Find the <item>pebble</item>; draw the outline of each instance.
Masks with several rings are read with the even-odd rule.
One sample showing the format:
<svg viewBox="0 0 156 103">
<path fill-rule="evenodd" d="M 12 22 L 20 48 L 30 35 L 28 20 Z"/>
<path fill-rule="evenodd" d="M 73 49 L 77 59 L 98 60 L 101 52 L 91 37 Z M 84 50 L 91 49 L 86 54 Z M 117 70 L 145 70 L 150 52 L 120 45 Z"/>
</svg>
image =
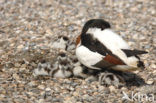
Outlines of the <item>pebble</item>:
<svg viewBox="0 0 156 103">
<path fill-rule="evenodd" d="M 126 87 L 122 87 L 121 89 L 122 91 L 126 91 L 128 89 Z"/>
<path fill-rule="evenodd" d="M 148 79 L 146 83 L 149 84 L 153 84 L 154 82 L 155 81 L 151 78 L 149 79 Z"/>
<path fill-rule="evenodd" d="M 18 70 L 21 72 L 25 70 L 27 69 L 23 67 Z"/>
<path fill-rule="evenodd" d="M 44 103 L 44 99 L 40 99 L 39 98 L 38 103 Z"/>
<path fill-rule="evenodd" d="M 17 68 L 21 66 L 19 63 L 15 63 L 15 67 L 17 67 Z"/>
<path fill-rule="evenodd" d="M 52 33 L 51 29 L 47 29 L 46 32 L 46 34 L 44 35 L 48 36 L 52 36 L 53 35 L 53 31 Z"/>
<path fill-rule="evenodd" d="M 13 74 L 13 78 L 17 80 L 21 79 L 20 78 L 19 75 L 15 74 Z"/>
<path fill-rule="evenodd" d="M 21 45 L 20 45 L 16 48 L 19 49 L 21 49 L 25 46 Z"/>
<path fill-rule="evenodd" d="M 154 69 L 153 74 L 156 74 L 156 70 L 155 71 Z"/>
<path fill-rule="evenodd" d="M 103 86 L 99 86 L 98 89 L 99 92 L 105 89 L 105 87 Z"/>
<path fill-rule="evenodd" d="M 77 97 L 78 95 L 79 97 L 79 93 L 77 91 L 73 93 L 73 96 Z"/>
<path fill-rule="evenodd" d="M 38 87 L 39 89 L 44 90 L 45 88 L 45 86 L 43 85 L 39 85 Z"/>
<path fill-rule="evenodd" d="M 26 68 L 27 65 L 26 64 L 22 64 L 21 67 L 22 68 Z"/>
<path fill-rule="evenodd" d="M 49 87 L 44 90 L 46 91 L 51 91 L 51 89 Z"/>
<path fill-rule="evenodd" d="M 32 87 L 33 86 L 37 86 L 37 85 L 36 81 L 32 81 L 27 84 Z"/>
<path fill-rule="evenodd" d="M 156 64 L 152 64 L 151 67 L 151 68 L 156 69 Z"/>
<path fill-rule="evenodd" d="M 109 86 L 110 91 L 113 92 L 116 90 L 114 86 Z"/>
<path fill-rule="evenodd" d="M 84 103 L 82 102 L 75 102 L 78 103 Z"/>
<path fill-rule="evenodd" d="M 135 71 L 133 72 L 137 74 L 141 71 L 136 70 L 138 71 Z"/>
<path fill-rule="evenodd" d="M 61 101 L 60 98 L 52 98 L 52 102 L 60 102 Z"/>
</svg>

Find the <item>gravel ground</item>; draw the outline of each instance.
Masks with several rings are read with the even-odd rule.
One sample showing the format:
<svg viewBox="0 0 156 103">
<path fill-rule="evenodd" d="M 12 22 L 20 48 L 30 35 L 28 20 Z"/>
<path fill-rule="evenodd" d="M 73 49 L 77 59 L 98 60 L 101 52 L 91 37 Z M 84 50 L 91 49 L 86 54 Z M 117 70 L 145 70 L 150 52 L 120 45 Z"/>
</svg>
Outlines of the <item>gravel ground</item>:
<svg viewBox="0 0 156 103">
<path fill-rule="evenodd" d="M 122 95 L 126 94 L 131 98 L 133 93 L 147 94 L 148 102 L 153 102 L 154 98 L 156 102 L 156 54 L 156 0 L 107 0 L 105 3 L 104 0 L 80 0 L 71 0 L 73 1 L 65 0 L 4 0 L 0 0 L 0 70 L 0 103 L 20 103 L 24 102 L 33 103 L 84 103 L 123 103 L 143 101 L 147 102 L 144 96 L 143 100 L 136 98 L 129 100 L 124 99 Z M 146 69 L 140 72 L 135 72 L 140 79 L 136 82 L 141 82 L 139 86 L 134 84 L 122 87 L 123 88 L 116 88 L 113 86 L 108 87 L 100 85 L 97 81 L 89 83 L 82 79 L 76 78 L 68 78 L 64 79 L 58 78 L 51 78 L 47 76 L 41 76 L 36 78 L 32 75 L 32 71 L 37 67 L 37 63 L 44 59 L 52 61 L 57 52 L 56 50 L 53 50 L 52 44 L 59 36 L 64 35 L 70 37 L 70 39 L 74 41 L 81 31 L 82 27 L 86 21 L 93 18 L 102 18 L 110 22 L 114 30 L 118 33 L 134 48 L 145 50 L 149 52 L 147 55 L 142 55 L 141 58 L 145 63 Z"/>
</svg>

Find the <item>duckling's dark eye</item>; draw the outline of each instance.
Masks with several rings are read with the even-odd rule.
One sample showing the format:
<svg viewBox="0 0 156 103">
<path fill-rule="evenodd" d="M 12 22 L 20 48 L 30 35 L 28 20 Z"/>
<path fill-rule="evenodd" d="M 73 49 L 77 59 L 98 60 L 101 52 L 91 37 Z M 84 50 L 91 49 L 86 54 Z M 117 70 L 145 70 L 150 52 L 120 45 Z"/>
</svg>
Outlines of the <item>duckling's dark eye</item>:
<svg viewBox="0 0 156 103">
<path fill-rule="evenodd" d="M 78 60 L 76 59 L 74 59 L 73 62 L 74 63 L 78 62 Z"/>
<path fill-rule="evenodd" d="M 65 57 L 67 55 L 65 53 L 61 53 L 59 54 L 61 57 Z"/>
<path fill-rule="evenodd" d="M 63 37 L 63 40 L 67 41 L 68 39 L 68 37 Z"/>
</svg>

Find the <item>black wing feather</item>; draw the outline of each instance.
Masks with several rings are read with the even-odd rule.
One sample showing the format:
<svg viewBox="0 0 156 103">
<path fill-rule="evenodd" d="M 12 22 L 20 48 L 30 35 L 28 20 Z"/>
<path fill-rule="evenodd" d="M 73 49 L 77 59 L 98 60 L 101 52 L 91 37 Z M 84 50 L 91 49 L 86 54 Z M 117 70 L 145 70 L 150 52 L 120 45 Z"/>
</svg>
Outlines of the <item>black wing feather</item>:
<svg viewBox="0 0 156 103">
<path fill-rule="evenodd" d="M 86 46 L 88 49 L 94 52 L 98 52 L 100 54 L 104 56 L 106 56 L 106 54 L 111 54 L 112 56 L 112 52 L 109 50 L 100 42 L 90 34 L 88 33 L 89 34 L 81 35 L 81 41 L 82 45 Z"/>
<path fill-rule="evenodd" d="M 127 57 L 139 55 L 148 53 L 148 52 L 140 50 L 133 49 L 135 50 L 122 49 L 122 50 L 127 56 Z"/>
</svg>

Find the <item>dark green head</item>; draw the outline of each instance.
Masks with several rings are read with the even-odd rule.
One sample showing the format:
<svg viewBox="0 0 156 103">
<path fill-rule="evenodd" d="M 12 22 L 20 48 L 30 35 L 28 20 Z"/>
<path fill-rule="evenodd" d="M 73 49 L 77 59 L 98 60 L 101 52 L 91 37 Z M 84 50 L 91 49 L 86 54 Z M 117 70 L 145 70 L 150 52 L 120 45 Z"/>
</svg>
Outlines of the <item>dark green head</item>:
<svg viewBox="0 0 156 103">
<path fill-rule="evenodd" d="M 111 28 L 110 24 L 108 24 L 110 23 L 102 19 L 90 19 L 92 20 L 88 20 L 85 24 L 82 30 L 81 34 L 83 34 L 87 32 L 89 28 L 101 28 L 99 29 L 103 30 L 107 28 Z"/>
</svg>

